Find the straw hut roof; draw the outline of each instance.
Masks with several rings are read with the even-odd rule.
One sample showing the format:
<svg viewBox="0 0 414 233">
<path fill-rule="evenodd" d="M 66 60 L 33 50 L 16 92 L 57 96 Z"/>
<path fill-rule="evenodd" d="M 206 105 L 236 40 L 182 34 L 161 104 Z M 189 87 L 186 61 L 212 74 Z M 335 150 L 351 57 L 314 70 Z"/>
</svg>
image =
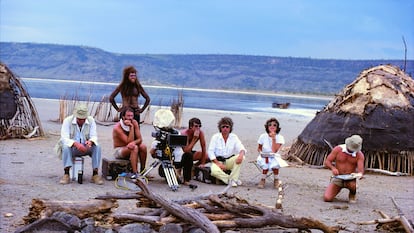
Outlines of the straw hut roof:
<svg viewBox="0 0 414 233">
<path fill-rule="evenodd" d="M 414 83 L 413 79 L 397 67 L 390 65 L 380 65 L 363 71 L 353 82 L 345 87 L 322 111 L 318 112 L 312 121 L 303 130 L 289 150 L 288 154 L 298 157 L 308 164 L 317 165 L 323 165 L 325 159 L 331 151 L 325 140 L 329 141 L 333 146 L 344 143 L 344 139 L 354 134 L 359 134 L 363 139 L 363 150 L 365 157 L 365 167 L 405 173 L 414 175 Z"/>
<path fill-rule="evenodd" d="M 0 140 L 11 138 L 27 138 L 44 136 L 44 132 L 35 107 L 28 93 L 27 93 L 19 79 L 11 72 L 6 65 L 0 63 L 0 136 Z"/>
</svg>

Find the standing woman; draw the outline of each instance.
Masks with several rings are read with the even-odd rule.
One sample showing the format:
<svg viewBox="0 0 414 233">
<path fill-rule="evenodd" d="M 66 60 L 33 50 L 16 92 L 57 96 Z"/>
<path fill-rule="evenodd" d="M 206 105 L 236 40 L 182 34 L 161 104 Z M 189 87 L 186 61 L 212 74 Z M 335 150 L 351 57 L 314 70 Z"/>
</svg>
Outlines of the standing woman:
<svg viewBox="0 0 414 233">
<path fill-rule="evenodd" d="M 284 137 L 278 133 L 281 131 L 278 120 L 275 118 L 271 118 L 267 120 L 264 126 L 266 131 L 267 132 L 260 135 L 258 141 L 258 149 L 259 155 L 257 158 L 257 163 L 262 169 L 262 174 L 261 179 L 257 187 L 263 189 L 265 185 L 265 181 L 270 168 L 273 172 L 274 176 L 274 188 L 278 188 L 280 186 L 279 175 L 279 169 L 281 166 L 276 157 L 281 155 L 276 152 L 278 152 L 280 148 L 285 142 Z M 263 154 L 270 153 L 277 153 L 273 156 L 265 157 L 267 156 L 262 156 L 262 152 Z"/>
<path fill-rule="evenodd" d="M 124 108 L 131 107 L 134 111 L 134 119 L 139 123 L 141 123 L 140 119 L 140 115 L 148 106 L 150 102 L 150 98 L 140 83 L 138 79 L 138 74 L 136 69 L 132 66 L 124 67 L 123 74 L 123 78 L 121 82 L 111 94 L 109 99 L 113 107 L 120 113 Z M 122 101 L 121 109 L 119 108 L 115 101 L 115 97 L 119 94 L 117 93 L 121 93 Z M 139 105 L 138 96 L 140 95 L 145 98 L 145 102 L 141 109 Z"/>
</svg>

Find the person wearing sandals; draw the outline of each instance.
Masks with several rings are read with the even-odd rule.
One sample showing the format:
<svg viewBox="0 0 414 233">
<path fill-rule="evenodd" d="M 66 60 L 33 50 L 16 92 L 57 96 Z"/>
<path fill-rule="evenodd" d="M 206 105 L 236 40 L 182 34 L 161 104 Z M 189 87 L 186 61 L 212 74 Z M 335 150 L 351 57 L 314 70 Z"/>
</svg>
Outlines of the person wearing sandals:
<svg viewBox="0 0 414 233">
<path fill-rule="evenodd" d="M 266 132 L 260 135 L 258 141 L 258 149 L 259 155 L 256 162 L 262 170 L 262 174 L 257 188 L 264 189 L 265 185 L 266 178 L 269 170 L 272 170 L 274 177 L 274 188 L 278 188 L 281 183 L 279 179 L 279 169 L 281 166 L 277 158 L 278 154 L 277 153 L 281 147 L 285 142 L 285 140 L 283 136 L 279 134 L 281 129 L 279 122 L 276 118 L 269 118 L 264 125 Z M 273 154 L 273 156 L 263 156 L 266 154 Z"/>
</svg>

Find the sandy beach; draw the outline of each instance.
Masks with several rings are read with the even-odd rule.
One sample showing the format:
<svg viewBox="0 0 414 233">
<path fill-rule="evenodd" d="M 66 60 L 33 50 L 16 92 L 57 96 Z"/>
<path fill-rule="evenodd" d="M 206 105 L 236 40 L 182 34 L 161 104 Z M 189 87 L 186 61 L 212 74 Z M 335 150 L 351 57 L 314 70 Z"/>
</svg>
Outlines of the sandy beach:
<svg viewBox="0 0 414 233">
<path fill-rule="evenodd" d="M 59 180 L 63 174 L 62 163 L 53 152 L 53 148 L 60 135 L 60 125 L 57 121 L 59 110 L 58 100 L 33 99 L 46 134 L 44 138 L 24 139 L 12 139 L 0 141 L 0 193 L 1 197 L 0 208 L 0 232 L 13 232 L 22 226 L 22 217 L 28 214 L 32 198 L 37 198 L 55 200 L 87 200 L 108 193 L 114 194 L 132 192 L 116 188 L 113 181 L 106 181 L 104 185 L 97 185 L 89 183 L 92 171 L 90 158 L 85 160 L 84 183 L 80 184 L 73 182 L 68 185 L 60 185 Z M 348 191 L 343 190 L 332 204 L 323 202 L 322 197 L 324 191 L 329 182 L 331 172 L 326 169 L 315 169 L 304 166 L 300 166 L 289 160 L 290 166 L 280 170 L 280 177 L 284 185 L 283 213 L 297 217 L 307 217 L 317 219 L 325 224 L 330 226 L 339 225 L 345 227 L 351 232 L 370 232 L 375 231 L 375 225 L 360 225 L 356 223 L 382 218 L 375 210 L 380 210 L 391 216 L 397 216 L 398 212 L 390 198 L 394 198 L 401 206 L 406 214 L 413 212 L 414 208 L 414 177 L 396 177 L 373 174 L 366 174 L 364 179 L 360 180 L 357 196 L 358 200 L 356 204 L 348 204 L 347 199 Z M 202 129 L 206 134 L 208 143 L 211 136 L 218 131 L 217 123 L 220 118 L 226 116 L 231 117 L 234 122 L 233 132 L 238 135 L 247 149 L 247 158 L 243 164 L 241 178 L 243 185 L 229 190 L 252 203 L 275 207 L 278 192 L 272 188 L 268 180 L 265 190 L 256 188 L 259 172 L 251 162 L 257 158 L 257 140 L 260 134 L 264 132 L 264 122 L 271 117 L 276 117 L 279 121 L 282 129 L 280 133 L 285 137 L 286 143 L 282 149 L 282 153 L 287 151 L 289 147 L 313 117 L 297 115 L 278 115 L 262 113 L 247 113 L 190 109 L 184 108 L 182 126 L 186 127 L 189 118 L 198 117 L 202 122 Z M 221 191 L 224 186 L 201 183 L 194 181 L 199 187 L 193 191 L 184 185 L 175 192 L 171 191 L 163 178 L 159 177 L 155 169 L 151 174 L 155 176 L 155 180 L 150 181 L 149 186 L 152 190 L 172 200 L 178 200 L 182 198 Z M 98 125 L 99 142 L 102 146 L 102 158 L 112 158 L 113 151 L 111 134 L 112 126 Z M 154 129 L 151 123 L 154 112 L 160 107 L 152 106 L 150 116 L 141 127 L 144 143 L 149 146 L 152 140 L 151 133 Z M 120 206 L 116 211 L 126 213 L 135 211 L 136 207 L 133 201 L 120 201 Z M 147 167 L 154 160 L 149 156 Z"/>
</svg>

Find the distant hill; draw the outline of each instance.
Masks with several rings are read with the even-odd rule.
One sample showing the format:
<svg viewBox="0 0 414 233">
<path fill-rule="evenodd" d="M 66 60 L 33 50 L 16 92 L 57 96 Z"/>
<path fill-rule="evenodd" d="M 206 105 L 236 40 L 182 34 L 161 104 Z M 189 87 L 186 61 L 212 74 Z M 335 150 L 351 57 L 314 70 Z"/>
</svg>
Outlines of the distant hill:
<svg viewBox="0 0 414 233">
<path fill-rule="evenodd" d="M 323 94 L 331 95 L 337 93 L 346 85 L 353 81 L 363 69 L 382 64 L 393 64 L 403 68 L 404 60 L 342 60 L 282 57 L 239 55 L 193 55 L 124 54 L 112 53 L 96 48 L 81 46 L 29 43 L 18 43 L 0 42 L 0 61 L 8 66 L 18 77 L 28 77 L 58 79 L 81 80 L 118 83 L 121 79 L 123 68 L 127 65 L 134 65 L 139 71 L 139 77 L 142 84 L 151 85 L 160 85 L 214 89 L 259 90 L 271 91 L 284 93 Z M 412 74 L 414 70 L 414 61 L 410 59 L 407 63 L 407 73 Z"/>
</svg>

